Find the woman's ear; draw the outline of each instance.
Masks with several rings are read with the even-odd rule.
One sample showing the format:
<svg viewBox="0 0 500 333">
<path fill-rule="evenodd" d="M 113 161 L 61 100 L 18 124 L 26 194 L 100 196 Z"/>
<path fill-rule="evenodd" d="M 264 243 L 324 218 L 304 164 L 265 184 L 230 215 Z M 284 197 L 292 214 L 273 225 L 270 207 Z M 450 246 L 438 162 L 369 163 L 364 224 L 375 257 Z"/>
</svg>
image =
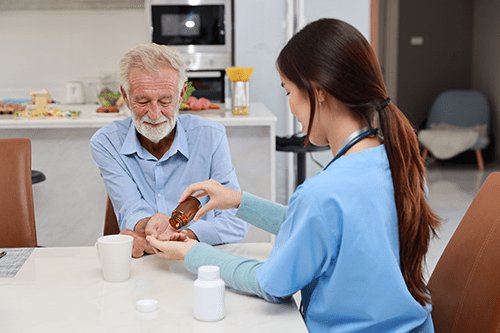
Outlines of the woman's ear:
<svg viewBox="0 0 500 333">
<path fill-rule="evenodd" d="M 318 104 L 321 105 L 325 103 L 327 95 L 326 91 L 315 84 L 314 85 L 315 93 L 317 101 Z"/>
</svg>

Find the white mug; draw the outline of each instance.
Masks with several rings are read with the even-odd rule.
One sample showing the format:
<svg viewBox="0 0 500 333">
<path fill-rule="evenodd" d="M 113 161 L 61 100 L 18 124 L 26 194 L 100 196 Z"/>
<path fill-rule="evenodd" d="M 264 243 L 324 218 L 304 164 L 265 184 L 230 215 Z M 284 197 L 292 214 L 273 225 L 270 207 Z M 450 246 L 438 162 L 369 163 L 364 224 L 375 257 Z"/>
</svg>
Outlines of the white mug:
<svg viewBox="0 0 500 333">
<path fill-rule="evenodd" d="M 104 280 L 108 282 L 124 282 L 128 280 L 130 276 L 130 268 L 132 255 L 133 241 L 133 237 L 128 235 L 106 235 L 108 236 L 103 236 L 98 239 L 95 245 L 102 265 Z"/>
</svg>

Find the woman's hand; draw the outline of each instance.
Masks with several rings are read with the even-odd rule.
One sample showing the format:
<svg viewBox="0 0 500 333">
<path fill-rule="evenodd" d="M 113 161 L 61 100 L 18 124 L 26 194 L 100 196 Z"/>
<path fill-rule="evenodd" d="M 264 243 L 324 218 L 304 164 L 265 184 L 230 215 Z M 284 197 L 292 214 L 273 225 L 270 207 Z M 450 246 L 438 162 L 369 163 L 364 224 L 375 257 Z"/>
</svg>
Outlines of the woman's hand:
<svg viewBox="0 0 500 333">
<path fill-rule="evenodd" d="M 192 184 L 183 192 L 179 201 L 180 202 L 184 201 L 188 196 L 192 195 L 198 198 L 208 195 L 210 199 L 205 205 L 201 207 L 192 220 L 196 221 L 210 211 L 214 209 L 223 209 L 238 208 L 241 202 L 242 192 L 237 191 L 224 186 L 212 179 Z"/>
<path fill-rule="evenodd" d="M 152 236 L 147 236 L 146 238 L 153 248 L 154 252 L 160 257 L 169 260 L 184 260 L 185 256 L 191 247 L 192 247 L 199 242 L 197 241 L 186 237 L 184 241 L 163 241 L 159 240 Z"/>
</svg>

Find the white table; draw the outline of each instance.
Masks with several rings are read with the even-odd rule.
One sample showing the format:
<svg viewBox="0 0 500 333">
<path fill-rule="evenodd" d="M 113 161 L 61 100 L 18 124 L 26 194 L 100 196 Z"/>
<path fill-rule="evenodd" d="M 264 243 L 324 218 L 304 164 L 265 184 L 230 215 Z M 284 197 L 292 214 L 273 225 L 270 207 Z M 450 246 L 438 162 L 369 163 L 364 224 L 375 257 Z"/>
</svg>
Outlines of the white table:
<svg viewBox="0 0 500 333">
<path fill-rule="evenodd" d="M 50 107 L 66 110 L 79 110 L 83 112 L 78 119 L 67 118 L 50 120 L 44 119 L 14 119 L 14 116 L 0 115 L 0 138 L 12 138 L 21 137 L 30 138 L 32 145 L 32 169 L 39 170 L 45 174 L 46 180 L 33 186 L 33 190 L 38 241 L 39 246 L 83 246 L 92 245 L 103 232 L 105 207 L 107 194 L 99 170 L 93 161 L 90 151 L 90 138 L 98 129 L 112 121 L 130 116 L 130 112 L 126 107 L 122 109 L 122 115 L 99 115 L 95 113 L 97 105 L 57 105 Z M 233 116 L 231 112 L 199 114 L 225 125 L 231 151 L 232 159 L 241 188 L 246 191 L 270 200 L 275 200 L 275 126 L 276 118 L 262 103 L 250 104 L 249 116 Z M 252 226 L 245 241 L 251 242 L 270 241 L 270 235 Z"/>
<path fill-rule="evenodd" d="M 197 277 L 186 269 L 182 261 L 168 261 L 152 255 L 132 260 L 131 278 L 126 283 L 104 283 L 100 264 L 94 247 L 60 247 L 58 248 L 36 248 L 14 278 L 0 278 L 0 331 L 8 333 L 13 332 L 63 333 L 94 332 L 176 332 L 180 333 L 201 332 L 235 333 L 242 332 L 308 332 L 295 303 L 291 302 L 281 304 L 269 303 L 255 296 L 245 295 L 226 289 L 226 317 L 221 321 L 210 323 L 197 321 L 193 316 L 193 282 Z M 271 251 L 271 243 L 242 243 L 220 246 L 226 251 L 250 258 L 265 260 Z M 148 298 L 157 299 L 159 308 L 155 313 L 142 313 L 135 310 L 135 301 Z"/>
</svg>

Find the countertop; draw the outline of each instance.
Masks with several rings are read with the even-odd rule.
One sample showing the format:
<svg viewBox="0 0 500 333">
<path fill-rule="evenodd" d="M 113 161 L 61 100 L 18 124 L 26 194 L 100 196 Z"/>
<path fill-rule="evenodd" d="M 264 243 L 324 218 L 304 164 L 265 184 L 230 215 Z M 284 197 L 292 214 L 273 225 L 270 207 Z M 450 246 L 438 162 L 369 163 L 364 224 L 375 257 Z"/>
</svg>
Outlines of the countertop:
<svg viewBox="0 0 500 333">
<path fill-rule="evenodd" d="M 96 104 L 77 105 L 50 104 L 48 108 L 55 109 L 81 111 L 80 116 L 75 118 L 64 117 L 60 118 L 47 117 L 43 118 L 17 118 L 13 115 L 0 115 L 0 129 L 37 129 L 78 128 L 99 128 L 115 120 L 123 119 L 131 115 L 130 110 L 125 106 L 122 107 L 119 114 L 99 114 L 94 111 L 100 106 Z M 233 115 L 231 111 L 222 106 L 222 110 L 192 111 L 181 111 L 181 114 L 186 113 L 194 114 L 214 120 L 226 126 L 251 126 L 270 125 L 275 123 L 277 119 L 272 112 L 267 109 L 262 103 L 251 103 L 248 115 Z"/>
</svg>

